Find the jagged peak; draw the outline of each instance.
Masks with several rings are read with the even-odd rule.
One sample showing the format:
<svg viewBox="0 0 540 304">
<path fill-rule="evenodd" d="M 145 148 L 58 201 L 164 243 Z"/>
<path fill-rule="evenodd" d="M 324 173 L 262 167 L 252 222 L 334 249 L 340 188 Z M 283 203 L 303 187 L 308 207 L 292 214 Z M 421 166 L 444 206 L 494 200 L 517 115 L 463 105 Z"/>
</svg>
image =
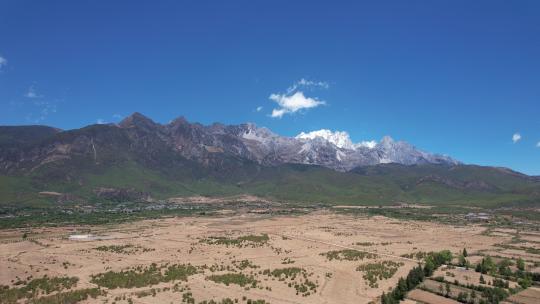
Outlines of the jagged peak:
<svg viewBox="0 0 540 304">
<path fill-rule="evenodd" d="M 381 139 L 381 144 L 390 144 L 395 142 L 393 138 L 390 136 L 387 135 L 385 136 Z"/>
<path fill-rule="evenodd" d="M 171 125 L 184 124 L 188 124 L 189 122 L 184 116 L 180 116 L 176 118 L 172 120 L 171 120 L 169 124 Z"/>
<path fill-rule="evenodd" d="M 153 120 L 149 118 L 138 112 L 134 112 L 134 113 L 130 115 L 121 121 L 118 125 L 123 128 L 127 128 L 131 127 L 142 126 L 148 127 L 158 125 Z"/>
</svg>

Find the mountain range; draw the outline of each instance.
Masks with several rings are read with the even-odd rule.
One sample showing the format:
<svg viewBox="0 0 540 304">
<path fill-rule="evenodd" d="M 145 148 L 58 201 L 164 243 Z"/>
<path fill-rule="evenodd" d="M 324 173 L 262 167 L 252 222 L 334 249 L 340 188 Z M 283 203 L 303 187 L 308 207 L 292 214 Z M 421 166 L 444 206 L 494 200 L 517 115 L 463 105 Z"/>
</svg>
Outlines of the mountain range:
<svg viewBox="0 0 540 304">
<path fill-rule="evenodd" d="M 295 137 L 280 136 L 267 129 L 250 123 L 237 125 L 191 123 L 182 117 L 165 124 L 159 124 L 139 113 L 134 113 L 117 124 L 98 124 L 72 130 L 65 130 L 44 126 L 0 126 L 0 199 L 6 204 L 22 204 L 50 200 L 42 193 L 55 193 L 54 200 L 88 202 L 105 199 L 118 200 L 142 200 L 194 195 L 222 195 L 246 193 L 286 200 L 345 203 L 390 203 L 401 201 L 426 203 L 447 202 L 504 203 L 537 202 L 540 195 L 540 184 L 537 178 L 524 175 L 507 169 L 466 165 L 448 156 L 425 152 L 406 142 L 394 140 L 387 136 L 380 141 L 353 143 L 346 132 L 334 132 L 323 130 L 300 134 Z"/>
</svg>

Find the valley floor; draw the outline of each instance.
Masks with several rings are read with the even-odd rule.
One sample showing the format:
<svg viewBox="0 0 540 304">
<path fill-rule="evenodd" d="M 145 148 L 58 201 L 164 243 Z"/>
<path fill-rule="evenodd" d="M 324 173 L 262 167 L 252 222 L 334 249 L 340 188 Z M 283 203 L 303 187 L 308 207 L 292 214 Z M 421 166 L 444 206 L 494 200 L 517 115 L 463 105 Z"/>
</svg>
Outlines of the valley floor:
<svg viewBox="0 0 540 304">
<path fill-rule="evenodd" d="M 106 292 L 84 301 L 90 303 L 197 303 L 207 300 L 221 301 L 226 298 L 245 303 L 291 303 L 370 303 L 396 285 L 397 281 L 417 265 L 416 254 L 447 249 L 456 254 L 466 247 L 472 260 L 481 260 L 480 253 L 493 252 L 515 256 L 514 248 L 503 248 L 495 245 L 510 242 L 516 231 L 492 231 L 478 225 L 454 226 L 427 222 L 403 221 L 377 216 L 368 218 L 337 214 L 327 211 L 318 211 L 306 215 L 296 216 L 274 216 L 250 214 L 218 217 L 183 217 L 141 221 L 111 226 L 42 228 L 34 230 L 28 238 L 22 239 L 22 230 L 0 230 L 0 284 L 16 288 L 40 277 L 78 277 L 76 286 L 54 289 L 47 295 L 38 293 L 37 297 L 50 297 L 60 292 L 99 287 Z M 370 281 L 366 268 L 383 265 L 385 275 Z M 434 294 L 416 290 L 411 299 L 428 298 Z M 522 253 L 529 262 L 540 261 L 540 255 Z M 540 234 L 531 233 L 527 235 L 536 247 Z M 69 235 L 91 235 L 88 239 L 77 240 L 69 239 Z M 175 265 L 178 276 L 171 279 L 171 265 Z M 129 269 L 134 271 L 120 273 Z M 100 275 L 108 272 L 110 276 Z"/>
</svg>

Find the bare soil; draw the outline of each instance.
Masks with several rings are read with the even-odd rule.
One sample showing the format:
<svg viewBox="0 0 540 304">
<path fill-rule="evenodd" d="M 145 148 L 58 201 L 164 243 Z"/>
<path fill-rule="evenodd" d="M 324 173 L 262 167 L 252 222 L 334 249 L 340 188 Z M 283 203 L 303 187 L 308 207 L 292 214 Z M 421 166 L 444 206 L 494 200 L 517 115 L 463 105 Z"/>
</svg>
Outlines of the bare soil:
<svg viewBox="0 0 540 304">
<path fill-rule="evenodd" d="M 107 290 L 107 295 L 91 301 L 101 303 L 106 299 L 110 303 L 117 297 L 125 295 L 136 303 L 162 303 L 181 302 L 183 293 L 167 289 L 178 283 L 190 291 L 197 302 L 210 299 L 219 300 L 227 297 L 243 303 L 242 298 L 263 299 L 271 303 L 368 303 L 395 286 L 399 278 L 406 275 L 418 262 L 400 256 L 420 251 L 427 252 L 449 249 L 456 254 L 466 247 L 469 252 L 492 250 L 495 244 L 512 239 L 510 235 L 485 236 L 485 228 L 474 225 L 459 227 L 434 223 L 395 220 L 383 217 L 362 218 L 321 211 L 301 216 L 285 216 L 273 217 L 266 215 L 249 214 L 238 216 L 175 218 L 141 221 L 122 225 L 91 227 L 68 227 L 36 229 L 29 234 L 30 239 L 22 240 L 23 230 L 0 230 L 0 284 L 11 286 L 20 278 L 50 276 L 77 276 L 80 280 L 75 289 L 95 287 L 90 276 L 108 271 L 120 271 L 136 266 L 189 263 L 199 268 L 199 273 L 189 277 L 187 282 L 171 282 L 137 288 L 123 288 Z M 308 279 L 317 286 L 308 296 L 300 294 L 286 282 L 258 272 L 267 269 L 271 270 L 297 266 L 305 271 Z M 372 288 L 363 278 L 363 273 L 356 270 L 359 265 L 385 260 L 400 261 L 404 263 L 391 278 L 377 281 L 378 287 Z M 227 285 L 206 279 L 209 275 L 227 273 L 232 271 L 203 269 L 203 265 L 229 267 L 235 272 L 253 276 L 258 282 L 256 288 L 248 288 L 233 284 Z M 231 239 L 244 236 L 258 236 L 268 234 L 269 240 L 265 243 L 241 247 L 203 242 L 211 237 L 225 237 Z M 375 257 L 356 260 L 329 260 L 323 253 L 348 249 L 356 249 L 373 253 Z M 127 254 L 95 250 L 98 246 L 131 245 L 146 249 Z M 408 298 L 428 303 L 457 303 L 443 298 L 447 302 L 437 302 L 437 295 L 427 295 L 424 291 L 414 290 Z M 68 236 L 82 231 L 104 236 L 110 239 L 79 241 L 68 240 Z M 234 263 L 245 259 L 259 268 L 235 269 Z M 136 297 L 136 292 L 160 289 L 155 296 Z M 475 275 L 467 273 L 473 281 L 477 280 Z"/>
</svg>

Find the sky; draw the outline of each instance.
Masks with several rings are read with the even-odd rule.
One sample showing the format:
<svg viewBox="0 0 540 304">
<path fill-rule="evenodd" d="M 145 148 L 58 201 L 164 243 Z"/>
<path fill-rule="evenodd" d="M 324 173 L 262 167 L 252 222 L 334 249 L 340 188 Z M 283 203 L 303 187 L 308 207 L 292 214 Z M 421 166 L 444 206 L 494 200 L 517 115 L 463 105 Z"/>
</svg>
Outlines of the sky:
<svg viewBox="0 0 540 304">
<path fill-rule="evenodd" d="M 286 136 L 322 129 L 347 131 L 354 141 L 380 140 L 385 135 L 407 141 L 424 150 L 449 155 L 465 163 L 508 167 L 527 174 L 540 175 L 540 1 L 442 1 L 54 1 L 0 0 L 0 125 L 43 124 L 69 130 L 96 123 L 115 123 L 136 110 L 162 124 L 180 116 L 205 124 L 216 122 L 231 124 L 252 122 Z"/>
</svg>

